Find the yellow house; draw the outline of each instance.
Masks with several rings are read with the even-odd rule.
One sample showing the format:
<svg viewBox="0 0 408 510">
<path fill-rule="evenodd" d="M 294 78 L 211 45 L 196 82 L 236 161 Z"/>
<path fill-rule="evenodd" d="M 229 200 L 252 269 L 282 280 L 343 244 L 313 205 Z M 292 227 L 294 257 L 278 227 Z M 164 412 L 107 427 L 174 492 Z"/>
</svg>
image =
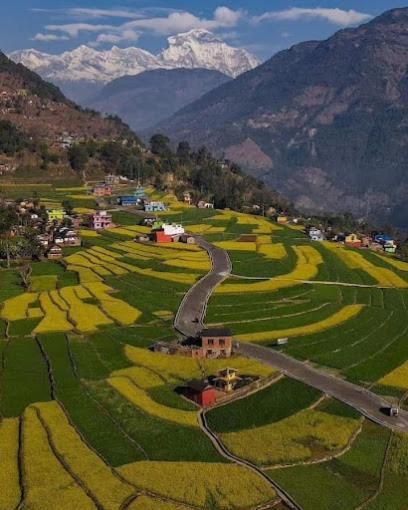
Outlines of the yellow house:
<svg viewBox="0 0 408 510">
<path fill-rule="evenodd" d="M 237 374 L 237 370 L 232 368 L 226 368 L 226 369 L 219 371 L 217 376 L 214 381 L 216 386 L 226 392 L 230 392 L 234 390 L 235 386 L 240 379 Z"/>
<path fill-rule="evenodd" d="M 356 234 L 352 233 L 345 236 L 345 244 L 350 246 L 357 247 L 361 246 L 362 244 L 362 242 Z"/>
<path fill-rule="evenodd" d="M 49 209 L 48 211 L 47 209 L 48 217 L 49 221 L 51 222 L 56 221 L 61 222 L 64 218 L 66 214 L 65 210 L 63 209 Z"/>
<path fill-rule="evenodd" d="M 279 215 L 277 218 L 277 223 L 281 224 L 285 224 L 288 223 L 288 217 L 283 215 Z"/>
</svg>

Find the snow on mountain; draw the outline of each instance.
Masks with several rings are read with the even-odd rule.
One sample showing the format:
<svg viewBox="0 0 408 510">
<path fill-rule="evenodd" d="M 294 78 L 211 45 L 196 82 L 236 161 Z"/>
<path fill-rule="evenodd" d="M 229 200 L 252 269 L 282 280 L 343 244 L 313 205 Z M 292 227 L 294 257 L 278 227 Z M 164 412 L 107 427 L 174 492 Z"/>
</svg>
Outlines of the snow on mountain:
<svg viewBox="0 0 408 510">
<path fill-rule="evenodd" d="M 168 47 L 156 56 L 145 50 L 134 47 L 122 49 L 114 46 L 111 50 L 99 51 L 87 46 L 82 45 L 75 49 L 58 55 L 43 53 L 33 49 L 12 52 L 9 57 L 16 62 L 21 63 L 32 70 L 38 72 L 43 78 L 58 84 L 90 82 L 96 84 L 103 84 L 125 75 L 136 75 L 144 71 L 159 68 L 171 69 L 180 68 L 203 68 L 219 71 L 230 76 L 235 77 L 244 72 L 257 66 L 259 62 L 256 57 L 243 49 L 235 48 L 230 46 L 210 32 L 200 29 L 173 36 L 168 39 Z"/>
<path fill-rule="evenodd" d="M 52 55 L 31 50 L 16 51 L 9 55 L 12 60 L 16 61 L 37 72 L 45 79 L 58 82 L 70 82 L 85 81 L 99 83 L 105 83 L 125 75 L 136 75 L 143 71 L 157 68 L 159 63 L 156 57 L 147 51 L 137 48 L 132 48 L 121 49 L 114 46 L 110 51 L 99 51 L 84 45 L 82 45 L 72 51 L 65 52 L 60 55 Z"/>
<path fill-rule="evenodd" d="M 168 48 L 162 51 L 158 56 L 159 61 L 165 66 L 191 68 L 204 68 L 219 71 L 230 76 L 235 77 L 255 67 L 260 63 L 257 58 L 244 49 L 236 48 L 230 46 L 210 32 L 203 29 L 197 29 L 168 38 Z"/>
</svg>

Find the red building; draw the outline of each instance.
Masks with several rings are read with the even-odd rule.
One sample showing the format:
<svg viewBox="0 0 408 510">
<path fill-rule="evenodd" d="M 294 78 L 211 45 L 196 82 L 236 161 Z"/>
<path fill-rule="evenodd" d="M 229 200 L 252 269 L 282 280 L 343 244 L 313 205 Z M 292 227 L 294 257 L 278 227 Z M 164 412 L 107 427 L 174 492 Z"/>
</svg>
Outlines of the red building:
<svg viewBox="0 0 408 510">
<path fill-rule="evenodd" d="M 153 238 L 154 242 L 159 243 L 172 243 L 173 241 L 173 237 L 169 235 L 165 234 L 166 233 L 162 230 L 158 230 L 153 233 Z"/>
<path fill-rule="evenodd" d="M 111 196 L 113 191 L 111 186 L 104 184 L 99 184 L 101 185 L 96 185 L 93 189 L 93 195 L 97 197 Z"/>
<path fill-rule="evenodd" d="M 207 407 L 213 405 L 216 401 L 216 391 L 214 387 L 209 384 L 207 380 L 193 380 L 188 383 L 186 391 L 186 395 L 189 399 L 193 401 L 202 407 Z"/>
</svg>

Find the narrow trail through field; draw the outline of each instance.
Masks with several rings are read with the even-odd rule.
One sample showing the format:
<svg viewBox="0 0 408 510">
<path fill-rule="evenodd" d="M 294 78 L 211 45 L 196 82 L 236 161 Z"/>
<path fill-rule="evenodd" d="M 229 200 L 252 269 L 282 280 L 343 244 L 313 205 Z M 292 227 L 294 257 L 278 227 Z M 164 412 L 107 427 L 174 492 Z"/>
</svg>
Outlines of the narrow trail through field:
<svg viewBox="0 0 408 510">
<path fill-rule="evenodd" d="M 391 286 L 387 286 L 376 284 L 365 284 L 351 283 L 336 281 L 330 281 L 308 280 L 291 279 L 278 276 L 268 277 L 255 277 L 232 274 L 230 276 L 237 279 L 256 281 L 266 281 L 272 279 L 275 281 L 280 281 L 284 282 L 288 281 L 293 282 L 300 284 L 317 285 L 331 285 L 339 286 L 348 287 L 367 288 L 386 289 L 395 288 Z"/>
</svg>

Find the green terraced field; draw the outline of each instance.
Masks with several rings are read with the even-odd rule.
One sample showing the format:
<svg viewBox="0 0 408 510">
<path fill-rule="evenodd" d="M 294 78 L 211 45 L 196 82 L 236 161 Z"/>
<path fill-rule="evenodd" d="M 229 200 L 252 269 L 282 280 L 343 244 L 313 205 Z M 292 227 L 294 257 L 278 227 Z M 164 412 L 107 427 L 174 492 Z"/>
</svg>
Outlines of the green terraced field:
<svg viewBox="0 0 408 510">
<path fill-rule="evenodd" d="M 197 407 L 174 391 L 187 380 L 205 373 L 213 376 L 220 367 L 244 367 L 241 374 L 266 376 L 278 379 L 265 388 L 207 412 L 208 424 L 230 451 L 266 469 L 269 476 L 284 487 L 305 510 L 356 510 L 364 501 L 368 510 L 405 510 L 408 481 L 408 441 L 366 421 L 352 409 L 299 382 L 282 377 L 257 362 L 237 357 L 227 361 L 199 363 L 191 359 L 154 354 L 147 349 L 155 342 L 177 339 L 172 322 L 185 293 L 207 270 L 198 268 L 207 255 L 179 246 L 175 248 L 139 246 L 132 242 L 133 233 L 106 231 L 96 237 L 84 237 L 83 247 L 65 252 L 61 262 L 44 261 L 32 263 L 32 281 L 28 292 L 24 289 L 18 269 L 0 270 L 0 414 L 0 448 L 7 434 L 15 433 L 13 447 L 24 459 L 24 466 L 34 465 L 24 458 L 33 449 L 30 432 L 47 460 L 44 469 L 57 459 L 56 443 L 61 448 L 63 435 L 66 460 L 72 450 L 103 487 L 100 460 L 117 482 L 119 473 L 155 473 L 153 482 L 148 480 L 153 495 L 173 494 L 174 482 L 165 475 L 170 461 L 188 472 L 193 463 L 202 478 L 222 468 L 224 484 L 229 487 L 231 464 L 219 454 L 197 423 Z M 262 217 L 238 215 L 231 211 L 201 210 L 183 207 L 170 196 L 168 218 L 190 225 L 192 229 L 215 228 L 202 236 L 209 240 L 233 243 L 229 249 L 234 274 L 277 282 L 276 288 L 253 292 L 251 279 L 231 279 L 227 282 L 242 286 L 242 293 L 214 293 L 209 302 L 205 324 L 230 327 L 236 335 L 264 335 L 262 344 L 370 388 L 388 398 L 401 399 L 408 391 L 408 371 L 398 372 L 394 386 L 385 377 L 408 362 L 408 276 L 408 272 L 394 267 L 387 259 L 366 251 L 357 252 L 359 267 L 351 267 L 349 255 L 324 244 L 313 243 L 300 231 L 270 223 Z M 238 510 L 251 510 L 265 504 L 265 484 L 257 487 L 244 467 L 237 477 L 253 504 Z M 126 211 L 114 211 L 114 221 L 125 229 L 137 224 L 138 217 Z M 56 417 L 65 416 L 85 451 L 80 452 L 62 428 Z M 206 503 L 193 507 L 203 510 L 215 509 L 223 491 L 218 488 L 215 495 L 208 493 Z M 38 187 L 44 200 L 62 201 L 66 192 Z M 176 491 L 178 508 L 193 500 L 194 490 L 186 484 L 184 496 Z M 332 324 L 331 319 L 354 305 L 361 305 L 357 312 Z M 96 207 L 92 197 L 71 199 L 76 207 Z M 1 463 L 0 484 L 18 471 Z M 314 277 L 292 278 L 291 273 L 308 265 Z M 290 338 L 287 346 L 275 346 L 278 331 Z M 274 508 L 284 508 L 269 491 L 269 501 Z M 42 432 L 34 431 L 35 416 L 42 418 Z M 300 247 L 310 247 L 309 258 L 302 256 Z M 241 248 L 245 242 L 253 243 L 252 252 Z M 24 437 L 23 448 L 18 441 L 19 426 Z M 85 191 L 71 191 L 72 195 L 85 195 Z M 174 266 L 165 262 L 183 260 Z M 124 502 L 111 508 L 121 510 Z M 222 510 L 237 509 L 221 505 Z M 163 504 L 175 504 L 164 498 Z"/>
</svg>

